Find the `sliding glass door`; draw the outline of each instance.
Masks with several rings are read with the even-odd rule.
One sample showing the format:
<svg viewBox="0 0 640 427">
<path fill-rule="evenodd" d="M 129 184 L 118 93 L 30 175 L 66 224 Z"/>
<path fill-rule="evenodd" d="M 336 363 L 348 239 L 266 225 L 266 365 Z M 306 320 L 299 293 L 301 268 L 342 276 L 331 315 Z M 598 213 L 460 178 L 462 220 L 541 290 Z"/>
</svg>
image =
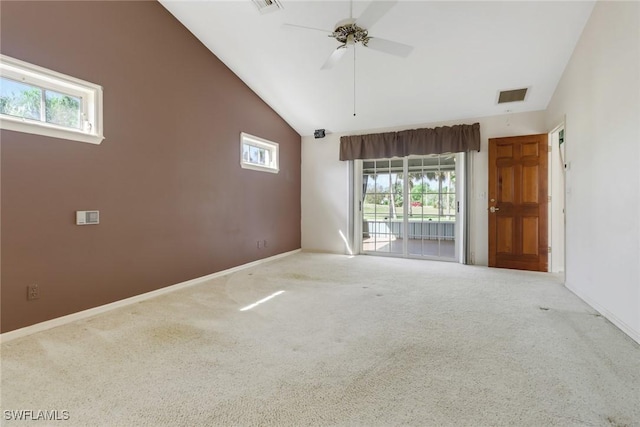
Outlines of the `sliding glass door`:
<svg viewBox="0 0 640 427">
<path fill-rule="evenodd" d="M 391 159 L 367 160 L 362 161 L 360 202 L 357 209 L 358 221 L 361 226 L 361 249 L 363 253 L 395 256 L 452 260 L 460 259 L 458 221 L 460 204 L 458 198 L 461 187 L 457 181 L 457 169 L 461 155 L 451 154 Z"/>
<path fill-rule="evenodd" d="M 364 199 L 362 205 L 362 251 L 367 252 L 375 252 L 399 255 L 404 254 L 403 243 L 402 223 L 404 218 L 404 192 L 403 187 L 405 179 L 404 172 L 404 163 L 402 159 L 363 161 L 363 183 Z"/>
</svg>

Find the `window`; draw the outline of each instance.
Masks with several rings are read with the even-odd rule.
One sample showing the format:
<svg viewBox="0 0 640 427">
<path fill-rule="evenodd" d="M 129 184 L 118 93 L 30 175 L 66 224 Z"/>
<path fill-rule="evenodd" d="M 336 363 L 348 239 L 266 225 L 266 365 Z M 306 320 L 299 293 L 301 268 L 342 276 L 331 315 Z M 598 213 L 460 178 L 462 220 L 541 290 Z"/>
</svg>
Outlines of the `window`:
<svg viewBox="0 0 640 427">
<path fill-rule="evenodd" d="M 241 167 L 244 168 L 269 172 L 275 173 L 279 172 L 278 154 L 279 144 L 245 133 L 241 133 Z"/>
<path fill-rule="evenodd" d="M 0 128 L 15 131 L 98 144 L 104 139 L 102 132 L 102 90 L 100 86 L 33 65 L 4 55 L 0 55 Z"/>
</svg>

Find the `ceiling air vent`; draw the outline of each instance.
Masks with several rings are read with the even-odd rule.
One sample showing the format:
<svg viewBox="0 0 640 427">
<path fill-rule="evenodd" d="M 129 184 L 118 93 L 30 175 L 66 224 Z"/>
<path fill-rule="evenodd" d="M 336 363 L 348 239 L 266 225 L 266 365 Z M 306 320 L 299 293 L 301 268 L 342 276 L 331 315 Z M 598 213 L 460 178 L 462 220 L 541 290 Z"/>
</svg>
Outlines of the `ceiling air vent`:
<svg viewBox="0 0 640 427">
<path fill-rule="evenodd" d="M 279 10 L 283 8 L 279 1 L 275 0 L 252 0 L 262 15 L 263 14 L 273 12 Z"/>
<path fill-rule="evenodd" d="M 521 88 L 523 89 L 508 90 L 499 92 L 498 104 L 507 103 L 513 102 L 524 101 L 528 90 L 528 88 Z"/>
</svg>

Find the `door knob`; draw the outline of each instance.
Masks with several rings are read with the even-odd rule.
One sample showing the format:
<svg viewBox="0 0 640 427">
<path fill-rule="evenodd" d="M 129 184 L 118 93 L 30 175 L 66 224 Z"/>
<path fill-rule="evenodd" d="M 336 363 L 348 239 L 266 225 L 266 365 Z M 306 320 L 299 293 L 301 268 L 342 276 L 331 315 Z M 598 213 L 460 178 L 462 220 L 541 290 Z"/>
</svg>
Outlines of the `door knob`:
<svg viewBox="0 0 640 427">
<path fill-rule="evenodd" d="M 489 211 L 492 213 L 496 213 L 494 212 L 499 211 L 499 208 L 492 206 L 489 209 Z"/>
</svg>

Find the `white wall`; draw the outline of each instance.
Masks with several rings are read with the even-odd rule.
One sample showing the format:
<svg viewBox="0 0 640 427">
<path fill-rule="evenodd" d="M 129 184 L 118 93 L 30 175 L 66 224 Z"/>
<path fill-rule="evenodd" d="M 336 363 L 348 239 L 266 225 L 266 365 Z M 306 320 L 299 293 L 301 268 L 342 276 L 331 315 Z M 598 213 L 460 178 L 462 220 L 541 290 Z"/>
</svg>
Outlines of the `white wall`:
<svg viewBox="0 0 640 427">
<path fill-rule="evenodd" d="M 598 2 L 595 7 L 547 110 L 547 127 L 553 127 L 566 115 L 566 155 L 569 168 L 566 175 L 566 254 L 566 283 L 568 287 L 635 339 L 640 342 L 640 60 L 640 2 Z"/>
<path fill-rule="evenodd" d="M 340 235 L 340 231 L 349 238 L 349 246 L 352 238 L 348 235 L 349 217 L 349 179 L 348 162 L 339 162 L 339 142 L 341 134 L 328 134 L 324 139 L 315 139 L 311 136 L 302 138 L 302 249 L 308 251 L 348 253 L 347 246 Z M 473 169 L 471 184 L 471 217 L 470 226 L 471 232 L 470 243 L 474 263 L 487 266 L 488 260 L 488 215 L 487 210 L 488 172 L 488 138 L 543 133 L 548 131 L 545 124 L 545 113 L 539 112 L 510 114 L 488 117 L 427 124 L 419 124 L 409 127 L 366 130 L 352 134 L 363 134 L 414 128 L 433 127 L 447 125 L 480 123 L 481 141 L 481 151 L 472 153 Z"/>
<path fill-rule="evenodd" d="M 339 162 L 339 135 L 329 135 L 322 139 L 315 139 L 311 136 L 302 137 L 301 195 L 302 251 L 328 252 L 346 254 L 348 250 L 339 232 L 349 239 L 349 181 L 348 162 Z"/>
<path fill-rule="evenodd" d="M 564 208 L 564 166 L 561 158 L 559 140 L 559 130 L 555 130 L 550 136 L 549 143 L 553 149 L 550 153 L 549 170 L 550 177 L 548 191 L 551 198 L 549 222 L 549 240 L 552 250 L 550 258 L 550 271 L 557 273 L 564 273 L 565 241 L 565 219 L 563 210 Z"/>
</svg>

